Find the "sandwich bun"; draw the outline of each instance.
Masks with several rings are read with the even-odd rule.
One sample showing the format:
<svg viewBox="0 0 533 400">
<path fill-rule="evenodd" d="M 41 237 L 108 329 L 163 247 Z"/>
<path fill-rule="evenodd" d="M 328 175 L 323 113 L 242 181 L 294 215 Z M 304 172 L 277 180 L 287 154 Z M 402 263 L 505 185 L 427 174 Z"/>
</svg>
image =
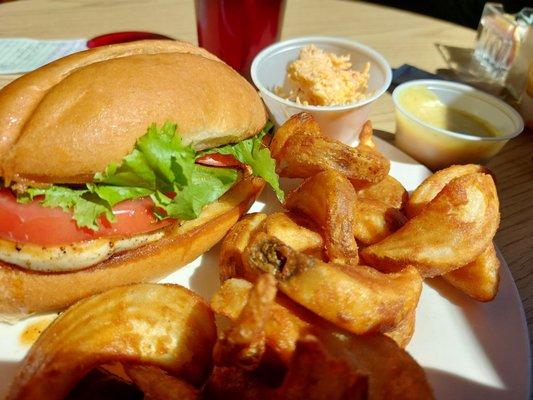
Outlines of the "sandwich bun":
<svg viewBox="0 0 533 400">
<path fill-rule="evenodd" d="M 178 131 L 184 142 L 199 150 L 237 142 L 256 134 L 266 124 L 266 111 L 255 89 L 241 75 L 206 51 L 188 43 L 169 41 L 141 41 L 108 46 L 77 53 L 49 64 L 16 80 L 0 91 L 0 174 L 6 183 L 17 182 L 36 185 L 54 183 L 90 183 L 95 173 L 103 171 L 108 164 L 118 162 L 132 150 L 137 139 L 146 133 L 148 126 L 153 123 L 160 124 L 170 121 L 178 124 Z"/>
<path fill-rule="evenodd" d="M 29 271 L 0 261 L 0 321 L 12 322 L 38 312 L 44 312 L 64 309 L 80 299 L 116 286 L 134 283 L 156 281 L 195 259 L 215 245 L 251 206 L 263 188 L 264 182 L 261 178 L 249 177 L 239 182 L 217 201 L 206 206 L 198 218 L 185 222 L 180 226 L 172 225 L 164 237 L 158 241 L 133 250 L 117 254 L 106 260 L 89 268 L 77 271 L 64 273 L 45 273 Z"/>
</svg>

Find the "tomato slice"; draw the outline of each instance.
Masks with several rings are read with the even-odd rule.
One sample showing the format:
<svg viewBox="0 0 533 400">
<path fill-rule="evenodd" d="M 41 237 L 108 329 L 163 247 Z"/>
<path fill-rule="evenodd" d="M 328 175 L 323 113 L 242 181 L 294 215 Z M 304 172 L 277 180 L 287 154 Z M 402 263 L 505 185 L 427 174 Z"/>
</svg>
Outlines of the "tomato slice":
<svg viewBox="0 0 533 400">
<path fill-rule="evenodd" d="M 130 236 L 157 230 L 176 221 L 172 219 L 158 221 L 153 214 L 154 203 L 148 198 L 124 201 L 113 207 L 113 212 L 116 217 L 116 222 L 111 223 L 101 216 L 100 223 L 101 227 L 97 232 L 87 228 L 79 228 L 73 219 L 71 212 L 66 212 L 59 208 L 51 208 L 40 205 L 37 200 L 26 204 L 18 203 L 12 191 L 4 188 L 0 190 L 0 238 L 16 242 L 31 243 L 45 246 L 67 244 L 103 237 L 117 237 Z"/>
<path fill-rule="evenodd" d="M 217 167 L 231 168 L 238 169 L 244 169 L 245 165 L 231 155 L 225 154 L 216 153 L 212 153 L 200 157 L 195 160 L 195 163 L 206 166 Z"/>
</svg>

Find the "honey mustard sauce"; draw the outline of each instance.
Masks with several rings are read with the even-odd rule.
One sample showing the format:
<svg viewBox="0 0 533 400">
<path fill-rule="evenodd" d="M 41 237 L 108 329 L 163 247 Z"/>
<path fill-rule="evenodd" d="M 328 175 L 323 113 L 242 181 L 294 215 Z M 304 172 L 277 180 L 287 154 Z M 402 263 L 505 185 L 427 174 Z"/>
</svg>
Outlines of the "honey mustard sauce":
<svg viewBox="0 0 533 400">
<path fill-rule="evenodd" d="M 399 100 L 405 110 L 420 120 L 434 127 L 454 132 L 466 134 L 481 137 L 490 137 L 499 136 L 499 131 L 488 122 L 466 111 L 457 109 L 443 104 L 437 96 L 426 87 L 418 86 L 414 86 L 403 91 L 400 95 Z"/>
</svg>

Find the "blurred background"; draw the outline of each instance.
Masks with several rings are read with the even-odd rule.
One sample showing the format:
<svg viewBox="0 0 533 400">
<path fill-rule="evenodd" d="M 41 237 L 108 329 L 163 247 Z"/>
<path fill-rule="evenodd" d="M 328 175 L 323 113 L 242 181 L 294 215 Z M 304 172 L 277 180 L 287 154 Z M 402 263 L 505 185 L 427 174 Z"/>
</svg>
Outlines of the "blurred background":
<svg viewBox="0 0 533 400">
<path fill-rule="evenodd" d="M 484 5 L 488 1 L 482 0 L 370 0 L 369 2 L 406 10 L 418 13 L 449 21 L 469 28 L 476 29 L 480 20 Z M 503 4 L 507 12 L 511 13 L 515 13 L 527 6 L 532 6 L 532 1 L 522 0 L 498 0 L 498 2 Z M 27 1 L 25 0 L 0 0 L 0 3 L 15 1 Z M 359 0 L 350 0 L 354 2 Z"/>
<path fill-rule="evenodd" d="M 406 10 L 429 16 L 449 21 L 469 28 L 476 29 L 480 20 L 484 5 L 488 1 L 482 0 L 367 0 L 366 2 L 378 4 Z M 503 4 L 507 12 L 511 13 L 515 13 L 527 6 L 532 7 L 532 0 L 496 0 Z M 0 3 L 15 1 L 27 1 L 25 0 L 0 0 Z M 354 2 L 359 0 L 350 0 Z"/>
<path fill-rule="evenodd" d="M 476 29 L 479 23 L 484 6 L 487 1 L 481 0 L 381 0 L 367 1 L 373 3 L 402 9 L 418 13 L 449 21 L 469 28 Z M 515 13 L 527 6 L 532 6 L 533 1 L 519 0 L 498 0 L 498 2 L 503 4 L 507 12 L 511 13 Z"/>
</svg>

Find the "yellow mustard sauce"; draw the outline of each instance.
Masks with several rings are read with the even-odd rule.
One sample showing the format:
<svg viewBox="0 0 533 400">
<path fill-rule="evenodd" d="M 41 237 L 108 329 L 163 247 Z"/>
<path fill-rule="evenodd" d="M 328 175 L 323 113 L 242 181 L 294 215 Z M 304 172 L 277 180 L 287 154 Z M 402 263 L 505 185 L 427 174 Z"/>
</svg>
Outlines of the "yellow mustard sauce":
<svg viewBox="0 0 533 400">
<path fill-rule="evenodd" d="M 460 133 L 472 135 L 480 137 L 492 137 L 501 135 L 497 129 L 488 122 L 466 111 L 450 107 L 442 103 L 438 97 L 426 87 L 420 86 L 413 86 L 402 91 L 399 97 L 399 101 L 405 110 L 420 120 L 434 127 Z"/>
</svg>

